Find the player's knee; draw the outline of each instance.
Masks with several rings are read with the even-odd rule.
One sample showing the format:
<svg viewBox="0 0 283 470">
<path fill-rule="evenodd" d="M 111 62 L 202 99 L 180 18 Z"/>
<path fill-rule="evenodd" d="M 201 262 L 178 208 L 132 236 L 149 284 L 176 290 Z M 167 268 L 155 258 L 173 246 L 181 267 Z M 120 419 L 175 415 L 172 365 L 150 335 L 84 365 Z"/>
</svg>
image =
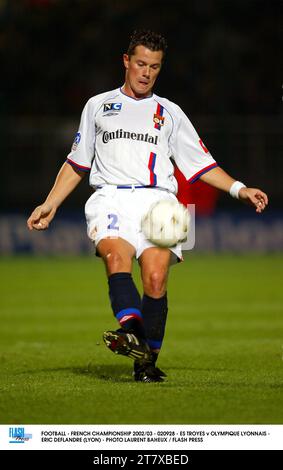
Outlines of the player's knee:
<svg viewBox="0 0 283 470">
<path fill-rule="evenodd" d="M 154 271 L 150 273 L 149 273 L 144 280 L 143 285 L 144 283 L 144 292 L 149 296 L 155 298 L 159 298 L 163 296 L 165 294 L 166 290 L 167 279 L 167 275 L 161 271 Z"/>
<path fill-rule="evenodd" d="M 115 273 L 120 271 L 124 269 L 125 262 L 123 258 L 120 253 L 115 251 L 110 251 L 112 252 L 108 252 L 104 258 L 104 261 L 106 265 L 107 269 L 107 270 L 110 274 Z"/>
</svg>

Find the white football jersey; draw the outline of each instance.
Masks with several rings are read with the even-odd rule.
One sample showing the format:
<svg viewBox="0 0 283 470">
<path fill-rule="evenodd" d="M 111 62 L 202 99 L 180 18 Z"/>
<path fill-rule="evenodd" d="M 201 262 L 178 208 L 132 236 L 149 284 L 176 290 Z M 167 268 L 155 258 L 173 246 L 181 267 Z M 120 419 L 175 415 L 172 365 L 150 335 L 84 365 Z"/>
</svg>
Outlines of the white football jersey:
<svg viewBox="0 0 283 470">
<path fill-rule="evenodd" d="M 202 142 L 190 121 L 180 107 L 166 99 L 153 94 L 147 98 L 137 100 L 124 94 L 121 89 L 116 89 L 93 97 L 86 104 L 82 113 L 79 129 L 77 133 L 70 153 L 67 158 L 68 163 L 80 170 L 90 171 L 90 185 L 95 188 L 106 184 L 121 185 L 152 186 L 166 189 L 173 193 L 177 193 L 177 182 L 173 175 L 174 169 L 171 159 L 175 160 L 176 164 L 189 182 L 193 182 L 204 173 L 218 165 Z"/>
</svg>

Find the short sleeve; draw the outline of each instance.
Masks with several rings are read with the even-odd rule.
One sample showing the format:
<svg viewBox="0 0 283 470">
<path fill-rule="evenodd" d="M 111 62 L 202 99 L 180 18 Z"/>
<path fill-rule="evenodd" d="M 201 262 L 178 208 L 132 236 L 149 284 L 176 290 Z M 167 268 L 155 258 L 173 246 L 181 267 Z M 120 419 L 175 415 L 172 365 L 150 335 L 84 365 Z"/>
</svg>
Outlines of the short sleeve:
<svg viewBox="0 0 283 470">
<path fill-rule="evenodd" d="M 172 135 L 171 144 L 171 148 L 172 156 L 178 167 L 184 175 L 189 183 L 192 183 L 198 179 L 201 175 L 217 166 L 216 162 L 201 140 L 189 119 L 181 109 L 176 105 L 177 110 L 175 124 L 175 128 Z"/>
<path fill-rule="evenodd" d="M 81 171 L 90 171 L 94 155 L 95 135 L 95 128 L 94 115 L 92 107 L 91 100 L 89 100 L 86 104 L 83 110 L 78 131 L 75 136 L 71 151 L 67 157 L 67 162 L 77 169 Z"/>
</svg>

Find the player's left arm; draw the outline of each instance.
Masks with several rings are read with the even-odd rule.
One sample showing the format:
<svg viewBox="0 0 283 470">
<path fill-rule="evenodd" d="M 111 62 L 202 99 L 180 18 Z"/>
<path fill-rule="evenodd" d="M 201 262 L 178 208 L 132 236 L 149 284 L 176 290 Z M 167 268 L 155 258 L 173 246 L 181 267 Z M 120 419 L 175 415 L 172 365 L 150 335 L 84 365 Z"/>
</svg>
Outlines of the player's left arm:
<svg viewBox="0 0 283 470">
<path fill-rule="evenodd" d="M 237 190 L 237 184 L 236 180 L 229 175 L 220 167 L 216 167 L 205 173 L 200 177 L 201 180 L 217 189 L 222 190 L 226 192 L 230 192 L 230 194 L 242 201 L 256 208 L 256 212 L 261 213 L 265 208 L 268 204 L 268 197 L 264 192 L 257 188 L 249 188 L 244 186 Z"/>
</svg>

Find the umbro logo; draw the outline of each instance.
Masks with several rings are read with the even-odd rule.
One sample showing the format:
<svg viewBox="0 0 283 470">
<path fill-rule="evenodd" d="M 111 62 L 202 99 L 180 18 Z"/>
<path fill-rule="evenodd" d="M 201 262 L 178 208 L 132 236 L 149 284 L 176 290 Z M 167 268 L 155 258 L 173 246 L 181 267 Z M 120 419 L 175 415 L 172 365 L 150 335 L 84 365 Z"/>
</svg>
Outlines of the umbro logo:
<svg viewBox="0 0 283 470">
<path fill-rule="evenodd" d="M 134 318 L 134 315 L 125 315 L 125 317 L 124 315 L 120 321 L 121 324 L 127 321 L 132 318 Z"/>
</svg>

